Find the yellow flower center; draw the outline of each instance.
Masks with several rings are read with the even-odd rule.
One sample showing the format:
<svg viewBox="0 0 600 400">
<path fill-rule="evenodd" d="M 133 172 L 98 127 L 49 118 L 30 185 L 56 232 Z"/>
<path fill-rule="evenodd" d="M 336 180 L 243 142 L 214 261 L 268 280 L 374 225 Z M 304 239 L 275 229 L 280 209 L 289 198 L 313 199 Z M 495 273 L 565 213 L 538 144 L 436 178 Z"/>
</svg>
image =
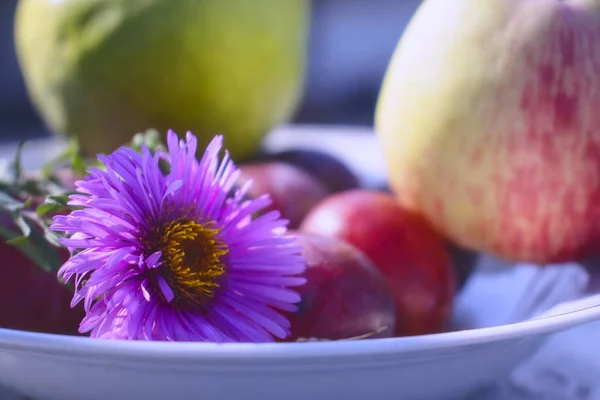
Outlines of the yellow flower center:
<svg viewBox="0 0 600 400">
<path fill-rule="evenodd" d="M 211 223 L 202 224 L 191 220 L 174 220 L 164 227 L 160 236 L 160 246 L 163 256 L 162 260 L 164 264 L 159 269 L 162 276 L 169 285 L 175 296 L 175 301 L 199 305 L 204 299 L 213 297 L 215 288 L 220 287 L 216 281 L 225 271 L 221 258 L 228 252 L 228 248 L 217 236 L 220 230 Z"/>
</svg>

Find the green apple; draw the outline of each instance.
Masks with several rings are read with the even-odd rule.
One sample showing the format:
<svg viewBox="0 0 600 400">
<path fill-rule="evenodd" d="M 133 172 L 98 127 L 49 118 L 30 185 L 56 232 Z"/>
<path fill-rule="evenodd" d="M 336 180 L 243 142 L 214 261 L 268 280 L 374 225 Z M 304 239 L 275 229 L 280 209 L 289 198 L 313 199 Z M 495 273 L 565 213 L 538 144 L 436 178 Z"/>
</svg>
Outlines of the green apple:
<svg viewBox="0 0 600 400">
<path fill-rule="evenodd" d="M 310 4 L 308 0 L 21 0 L 17 8 L 15 30 L 17 54 L 30 96 L 51 132 L 78 138 L 83 153 L 110 152 L 130 139 L 137 132 L 153 128 L 165 133 L 170 128 L 182 135 L 189 130 L 196 134 L 203 146 L 217 133 L 225 134 L 225 144 L 235 157 L 247 158 L 256 150 L 265 134 L 275 126 L 288 120 L 295 111 L 302 93 L 305 69 L 306 42 Z"/>
</svg>

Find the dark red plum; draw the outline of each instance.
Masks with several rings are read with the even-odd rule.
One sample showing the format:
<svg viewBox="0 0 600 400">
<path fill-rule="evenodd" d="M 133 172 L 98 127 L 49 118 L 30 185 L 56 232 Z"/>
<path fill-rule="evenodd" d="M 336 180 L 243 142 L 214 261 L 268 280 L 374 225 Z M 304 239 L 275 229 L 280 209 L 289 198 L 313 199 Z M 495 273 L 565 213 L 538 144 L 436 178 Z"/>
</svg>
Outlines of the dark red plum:
<svg viewBox="0 0 600 400">
<path fill-rule="evenodd" d="M 462 289 L 472 274 L 479 259 L 479 254 L 473 250 L 467 249 L 447 240 L 446 245 L 449 251 L 452 261 L 453 268 L 455 276 L 456 288 L 458 290 Z"/>
<path fill-rule="evenodd" d="M 321 181 L 330 193 L 334 193 L 357 188 L 359 187 L 359 181 L 353 172 L 341 161 L 329 154 L 315 150 L 303 149 L 293 149 L 267 155 L 267 160 L 285 162 L 293 165 L 303 170 L 311 175 Z"/>
<path fill-rule="evenodd" d="M 240 168 L 242 172 L 240 184 L 250 179 L 254 180 L 248 196 L 252 198 L 269 193 L 273 202 L 269 209 L 279 210 L 284 218 L 289 220 L 289 228 L 296 229 L 310 209 L 317 204 L 327 196 L 327 191 L 321 183 L 309 174 L 294 166 L 281 162 L 268 162 L 243 165 Z"/>
<path fill-rule="evenodd" d="M 305 272 L 307 283 L 297 288 L 302 297 L 298 311 L 287 315 L 292 325 L 291 341 L 300 338 L 313 338 L 335 340 L 353 338 L 360 336 L 374 334 L 370 337 L 391 337 L 394 331 L 395 321 L 394 303 L 390 287 L 381 273 L 362 252 L 349 244 L 339 240 L 316 235 L 299 235 L 299 241 L 303 248 L 303 254 L 307 260 L 307 268 Z"/>
</svg>

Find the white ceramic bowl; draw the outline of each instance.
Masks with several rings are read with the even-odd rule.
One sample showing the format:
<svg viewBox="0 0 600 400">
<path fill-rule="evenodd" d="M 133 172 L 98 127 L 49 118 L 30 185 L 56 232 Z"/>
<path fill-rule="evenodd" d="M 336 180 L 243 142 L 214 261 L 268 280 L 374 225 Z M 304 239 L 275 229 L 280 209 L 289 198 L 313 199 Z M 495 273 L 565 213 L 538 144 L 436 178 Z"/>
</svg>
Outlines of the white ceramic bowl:
<svg viewBox="0 0 600 400">
<path fill-rule="evenodd" d="M 60 400 L 203 399 L 387 399 L 418 400 L 457 399 L 475 389 L 508 374 L 517 364 L 535 352 L 549 334 L 600 318 L 600 307 L 594 307 L 545 318 L 508 325 L 417 337 L 338 342 L 259 344 L 228 344 L 107 341 L 0 329 L 0 384 L 36 399 Z"/>
<path fill-rule="evenodd" d="M 469 392 L 509 374 L 512 369 L 536 351 L 551 334 L 600 318 L 600 296 L 585 301 L 563 302 L 578 296 L 587 282 L 582 270 L 572 266 L 538 268 L 534 266 L 524 266 L 501 272 L 477 272 L 457 301 L 454 323 L 479 317 L 471 328 L 486 327 L 418 337 L 311 343 L 248 344 L 176 343 L 108 341 L 0 329 L 0 385 L 35 399 L 78 400 L 185 399 L 189 398 L 234 400 L 239 399 L 381 399 L 424 400 L 461 399 Z M 375 141 L 368 131 L 348 136 L 311 127 L 282 130 L 267 140 L 267 146 L 273 149 L 298 145 L 329 150 L 350 164 L 366 184 L 375 185 L 381 182 L 384 172 Z M 34 169 L 43 159 L 33 145 L 27 163 Z M 505 323 L 538 315 L 559 303 L 559 307 L 539 318 L 515 323 Z M 504 308 L 510 301 L 523 307 L 517 310 Z M 495 320 L 487 317 L 502 315 Z M 518 287 L 521 292 L 509 292 Z"/>
</svg>

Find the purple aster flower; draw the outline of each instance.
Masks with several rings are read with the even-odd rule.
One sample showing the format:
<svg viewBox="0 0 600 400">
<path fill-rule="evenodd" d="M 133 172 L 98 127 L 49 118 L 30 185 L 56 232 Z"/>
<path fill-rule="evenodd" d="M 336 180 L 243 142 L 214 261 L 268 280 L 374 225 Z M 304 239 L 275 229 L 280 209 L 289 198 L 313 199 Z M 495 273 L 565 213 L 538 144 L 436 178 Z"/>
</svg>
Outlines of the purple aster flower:
<svg viewBox="0 0 600 400">
<path fill-rule="evenodd" d="M 99 156 L 106 170 L 92 168 L 85 180 L 77 182 L 77 193 L 70 196 L 69 204 L 78 208 L 66 216 L 56 216 L 51 229 L 67 234 L 61 241 L 73 254 L 58 272 L 67 281 L 74 277 L 76 289 L 72 305 L 84 300 L 86 315 L 80 326 L 80 332 L 91 332 L 91 337 L 120 339 L 231 342 L 238 341 L 261 342 L 289 336 L 290 324 L 281 311 L 293 312 L 301 296 L 291 288 L 306 282 L 300 275 L 306 266 L 293 237 L 285 235 L 287 222 L 274 210 L 253 218 L 271 203 L 268 195 L 251 200 L 244 199 L 250 185 L 234 188 L 239 173 L 226 151 L 223 161 L 219 162 L 222 136 L 213 139 L 200 161 L 195 158 L 197 141 L 189 132 L 185 141 L 179 140 L 174 132 L 169 131 L 167 141 L 169 154 L 142 149 L 141 154 L 124 147 L 107 156 Z"/>
</svg>

